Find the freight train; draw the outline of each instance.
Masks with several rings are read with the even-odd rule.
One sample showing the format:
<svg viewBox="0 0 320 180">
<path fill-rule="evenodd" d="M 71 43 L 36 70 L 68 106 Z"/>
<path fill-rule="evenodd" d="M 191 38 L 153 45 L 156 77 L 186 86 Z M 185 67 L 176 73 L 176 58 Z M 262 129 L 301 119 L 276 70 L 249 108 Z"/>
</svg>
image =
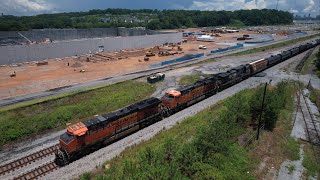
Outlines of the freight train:
<svg viewBox="0 0 320 180">
<path fill-rule="evenodd" d="M 301 45 L 271 56 L 267 58 L 257 60 L 248 64 L 241 65 L 225 72 L 212 75 L 213 76 L 197 81 L 196 83 L 166 92 L 164 96 L 160 99 L 153 97 L 149 98 L 113 112 L 100 115 L 86 121 L 77 123 L 67 127 L 67 131 L 59 137 L 59 148 L 55 154 L 55 161 L 58 166 L 63 166 L 91 152 L 139 130 L 176 112 L 200 101 L 217 93 L 251 76 L 301 53 L 320 44 L 320 39 L 314 41 Z"/>
</svg>

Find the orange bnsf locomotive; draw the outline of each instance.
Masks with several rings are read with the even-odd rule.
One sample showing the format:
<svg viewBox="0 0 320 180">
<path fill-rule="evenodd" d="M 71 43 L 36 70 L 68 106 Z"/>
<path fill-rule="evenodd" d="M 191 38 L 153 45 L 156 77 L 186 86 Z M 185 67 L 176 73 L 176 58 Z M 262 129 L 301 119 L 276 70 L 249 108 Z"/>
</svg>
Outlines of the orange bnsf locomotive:
<svg viewBox="0 0 320 180">
<path fill-rule="evenodd" d="M 158 113 L 159 112 L 158 107 L 161 102 L 158 98 L 149 98 L 116 111 L 109 113 L 100 115 L 86 121 L 77 123 L 68 127 L 66 132 L 61 136 L 59 141 L 60 147 L 56 153 L 56 157 L 55 161 L 57 165 L 61 166 L 65 165 L 78 158 L 91 152 L 96 149 L 101 147 L 140 129 L 157 120 L 159 116 Z"/>
<path fill-rule="evenodd" d="M 264 59 L 257 60 L 253 62 L 236 67 L 226 72 L 215 74 L 208 78 L 197 81 L 195 84 L 186 86 L 166 92 L 164 96 L 160 99 L 152 97 L 116 111 L 100 115 L 86 121 L 77 123 L 68 127 L 66 132 L 61 136 L 59 141 L 60 147 L 55 154 L 55 161 L 58 166 L 63 166 L 79 158 L 116 140 L 124 137 L 163 118 L 215 94 L 253 75 L 290 58 L 311 48 L 315 47 L 320 44 L 320 39 L 295 47 Z"/>
</svg>

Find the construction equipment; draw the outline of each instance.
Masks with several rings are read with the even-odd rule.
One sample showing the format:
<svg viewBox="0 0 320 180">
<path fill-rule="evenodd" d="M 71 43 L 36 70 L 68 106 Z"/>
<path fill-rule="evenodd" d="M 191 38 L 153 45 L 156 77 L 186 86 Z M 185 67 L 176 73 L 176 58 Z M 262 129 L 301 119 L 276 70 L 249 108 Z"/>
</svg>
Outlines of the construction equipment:
<svg viewBox="0 0 320 180">
<path fill-rule="evenodd" d="M 204 45 L 199 45 L 199 49 L 203 49 L 204 50 L 208 48 Z"/>
<path fill-rule="evenodd" d="M 14 70 L 14 72 L 10 74 L 10 77 L 16 77 L 16 72 Z"/>
<path fill-rule="evenodd" d="M 161 51 L 157 54 L 160 56 L 168 56 L 172 54 L 168 51 Z"/>
<path fill-rule="evenodd" d="M 155 53 L 154 53 L 150 51 L 149 50 L 146 54 L 147 57 L 155 56 Z"/>
<path fill-rule="evenodd" d="M 144 61 L 149 61 L 150 58 L 146 56 L 144 57 Z"/>
</svg>

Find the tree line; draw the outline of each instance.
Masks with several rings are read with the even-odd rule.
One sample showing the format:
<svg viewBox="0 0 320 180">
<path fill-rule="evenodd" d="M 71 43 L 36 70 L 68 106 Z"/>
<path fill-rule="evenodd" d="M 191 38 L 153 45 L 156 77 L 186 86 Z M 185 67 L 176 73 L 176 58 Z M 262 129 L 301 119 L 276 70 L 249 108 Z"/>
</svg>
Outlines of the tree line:
<svg viewBox="0 0 320 180">
<path fill-rule="evenodd" d="M 56 28 L 97 28 L 120 27 L 146 27 L 153 30 L 164 29 L 172 29 L 186 27 L 201 27 L 234 25 L 249 26 L 266 25 L 289 24 L 293 23 L 293 15 L 288 12 L 268 9 L 256 10 L 220 11 L 179 10 L 161 10 L 143 9 L 139 10 L 121 9 L 107 9 L 105 10 L 91 10 L 87 12 L 73 12 L 67 13 L 45 14 L 30 16 L 14 16 L 8 15 L 0 16 L 0 31 L 20 31 L 33 29 Z M 129 22 L 123 19 L 114 17 L 120 16 L 123 18 L 123 14 L 129 17 L 136 17 L 138 20 L 134 22 Z M 139 16 L 143 15 L 148 20 L 139 21 Z M 111 20 L 106 22 L 102 19 L 106 17 L 111 18 Z"/>
</svg>

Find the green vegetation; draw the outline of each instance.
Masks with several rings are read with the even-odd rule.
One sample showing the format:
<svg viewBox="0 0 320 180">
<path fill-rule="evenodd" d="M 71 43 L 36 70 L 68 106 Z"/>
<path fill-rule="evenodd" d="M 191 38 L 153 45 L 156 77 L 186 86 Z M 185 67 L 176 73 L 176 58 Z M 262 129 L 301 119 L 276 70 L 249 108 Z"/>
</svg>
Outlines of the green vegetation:
<svg viewBox="0 0 320 180">
<path fill-rule="evenodd" d="M 66 123 L 71 123 L 83 120 L 95 114 L 109 112 L 115 110 L 148 97 L 156 88 L 146 83 L 134 81 L 127 81 L 125 82 L 111 85 L 88 91 L 72 94 L 72 95 L 32 105 L 8 110 L 4 110 L 0 112 L 0 131 L 2 132 L 0 135 L 0 145 L 25 137 L 27 137 L 33 134 L 42 133 L 47 130 L 66 127 Z"/>
<path fill-rule="evenodd" d="M 310 92 L 310 100 L 314 103 L 315 103 L 319 110 L 320 110 L 320 90 L 314 89 L 313 88 Z"/>
<path fill-rule="evenodd" d="M 80 180 L 90 180 L 91 176 L 92 176 L 90 172 L 85 172 L 87 173 L 82 174 L 80 178 Z"/>
<path fill-rule="evenodd" d="M 277 48 L 281 48 L 282 47 L 287 46 L 298 43 L 299 42 L 303 41 L 317 37 L 320 37 L 320 34 L 313 34 L 315 35 L 311 35 L 294 39 L 291 40 L 278 43 L 267 46 L 256 48 L 255 48 L 240 52 L 227 55 L 228 56 L 239 56 L 244 55 L 251 54 L 255 53 L 269 50 Z"/>
<path fill-rule="evenodd" d="M 289 174 L 292 174 L 295 170 L 295 165 L 291 164 L 288 168 Z"/>
<path fill-rule="evenodd" d="M 232 19 L 228 25 L 225 26 L 229 27 L 242 28 L 246 27 L 245 23 L 244 23 L 240 20 L 238 20 Z"/>
<path fill-rule="evenodd" d="M 305 75 L 306 73 L 307 75 L 315 62 L 316 58 L 316 54 L 315 54 L 311 56 L 305 61 L 305 62 L 301 71 L 301 74 Z"/>
<path fill-rule="evenodd" d="M 259 103 L 250 104 L 255 100 L 259 101 L 255 96 L 263 96 L 260 92 L 264 89 L 262 86 L 255 89 L 245 90 L 189 118 L 170 129 L 156 135 L 153 139 L 126 150 L 120 155 L 106 163 L 96 174 L 92 179 L 125 179 L 129 177 L 133 179 L 254 179 L 251 169 L 251 160 L 248 151 L 252 151 L 250 147 L 247 149 L 237 144 L 238 137 L 248 132 L 254 132 L 248 125 L 252 123 L 258 124 L 256 120 L 252 119 L 252 110 L 255 109 L 254 105 Z M 267 107 L 263 117 L 264 123 L 271 119 L 266 112 L 277 111 L 271 116 L 282 114 L 281 112 L 289 101 L 293 101 L 291 94 L 293 91 L 292 85 L 287 82 L 283 82 L 276 87 L 268 88 L 268 92 L 267 96 L 277 96 L 277 98 L 269 98 Z M 278 109 L 270 107 L 279 107 Z"/>
<path fill-rule="evenodd" d="M 307 144 L 305 144 L 304 149 L 304 154 L 303 165 L 307 170 L 307 176 L 314 176 L 318 174 L 318 178 L 319 177 L 320 171 L 320 148 L 315 146 L 312 147 L 311 145 Z"/>
<path fill-rule="evenodd" d="M 179 84 L 184 85 L 189 85 L 194 83 L 199 80 L 200 80 L 200 74 L 192 74 L 190 75 L 186 75 L 182 77 L 179 81 Z"/>
<path fill-rule="evenodd" d="M 293 160 L 298 160 L 300 159 L 300 155 L 299 153 L 300 149 L 300 145 L 298 141 L 291 137 L 288 137 L 287 140 L 285 147 L 285 153 L 288 157 L 288 159 Z"/>
<path fill-rule="evenodd" d="M 198 27 L 221 26 L 232 26 L 241 27 L 245 25 L 247 26 L 285 24 L 290 24 L 293 22 L 293 18 L 292 14 L 288 12 L 268 9 L 256 10 L 258 9 L 249 10 L 227 11 L 209 11 L 187 10 L 161 10 L 143 9 L 139 10 L 121 9 L 107 9 L 103 10 L 91 10 L 87 12 L 73 12 L 67 13 L 45 14 L 33 16 L 24 16 L 20 17 L 12 16 L 0 16 L 0 31 L 17 31 L 34 29 L 53 28 L 95 28 L 118 27 L 146 27 L 150 29 L 172 29 L 186 27 Z"/>
</svg>

